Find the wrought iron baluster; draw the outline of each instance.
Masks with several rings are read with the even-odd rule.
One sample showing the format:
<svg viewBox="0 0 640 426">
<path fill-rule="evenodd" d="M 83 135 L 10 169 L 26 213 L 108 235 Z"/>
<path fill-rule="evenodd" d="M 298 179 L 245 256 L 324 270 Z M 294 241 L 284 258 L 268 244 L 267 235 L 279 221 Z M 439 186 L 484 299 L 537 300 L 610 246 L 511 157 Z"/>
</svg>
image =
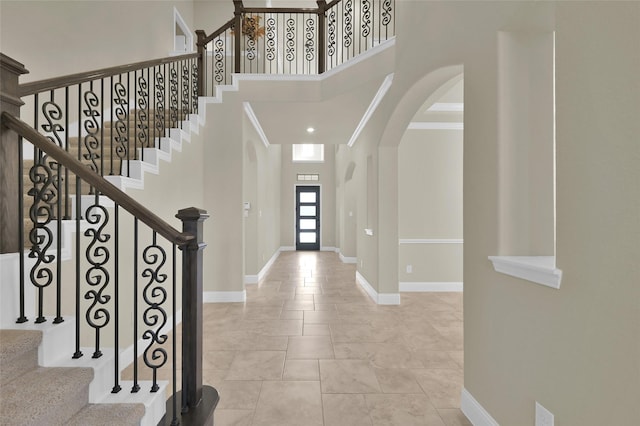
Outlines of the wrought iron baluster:
<svg viewBox="0 0 640 426">
<path fill-rule="evenodd" d="M 285 58 L 289 64 L 289 73 L 291 73 L 293 68 L 293 61 L 295 61 L 295 20 L 289 14 L 289 18 L 286 20 L 285 39 L 285 47 L 286 45 L 285 54 Z"/>
<path fill-rule="evenodd" d="M 336 54 L 336 9 L 337 8 L 333 7 L 330 12 L 327 21 L 328 28 L 327 37 L 327 54 L 330 59 L 331 69 L 337 62 L 337 58 L 335 64 L 334 61 Z"/>
<path fill-rule="evenodd" d="M 361 22 L 361 37 L 364 38 L 365 45 L 364 50 L 367 50 L 368 46 L 368 38 L 371 32 L 371 13 L 372 15 L 371 8 L 371 0 L 362 0 Z M 360 48 L 360 53 L 362 53 L 364 49 Z"/>
<path fill-rule="evenodd" d="M 24 235 L 25 231 L 24 222 L 24 170 L 23 137 L 19 135 L 18 142 L 18 205 L 19 229 L 19 312 L 19 316 L 16 321 L 16 323 L 23 323 L 28 321 L 28 320 L 25 314 L 25 261 L 24 257 L 25 247 L 25 242 Z"/>
<path fill-rule="evenodd" d="M 143 300 L 148 305 L 143 314 L 143 320 L 148 329 L 144 331 L 142 338 L 149 341 L 144 353 L 143 358 L 146 366 L 152 369 L 153 375 L 151 392 L 157 392 L 159 388 L 157 381 L 157 371 L 166 363 L 168 358 L 166 350 L 158 345 L 163 345 L 169 337 L 162 332 L 167 322 L 167 315 L 162 305 L 167 301 L 167 290 L 161 285 L 167 281 L 167 275 L 160 271 L 166 263 L 166 252 L 157 242 L 157 235 L 154 230 L 152 244 L 144 249 L 142 259 L 147 266 L 142 273 L 142 277 L 149 279 L 143 290 Z"/>
<path fill-rule="evenodd" d="M 139 232 L 138 225 L 138 219 L 134 216 L 134 246 L 133 269 L 134 274 L 133 289 L 133 354 L 133 385 L 130 393 L 137 393 L 140 389 L 138 382 L 138 323 L 139 319 L 138 310 L 138 258 L 139 254 L 138 245 Z"/>
<path fill-rule="evenodd" d="M 315 41 L 316 33 L 315 20 L 313 17 L 309 17 L 306 19 L 305 32 L 305 58 L 308 64 L 309 73 L 311 73 L 311 64 L 315 58 Z"/>
<path fill-rule="evenodd" d="M 136 116 L 136 123 L 137 141 L 139 142 L 140 150 L 142 153 L 142 160 L 144 160 L 144 149 L 147 145 L 149 136 L 148 115 L 148 96 L 149 98 L 147 81 L 144 75 L 144 70 L 142 70 L 137 78 L 136 105 L 137 105 Z"/>
<path fill-rule="evenodd" d="M 385 28 L 385 40 L 389 38 L 389 25 L 391 24 L 393 16 L 393 0 L 383 0 L 382 7 L 382 18 L 381 23 Z"/>
<path fill-rule="evenodd" d="M 178 126 L 178 75 L 175 62 L 170 65 L 169 73 L 170 71 L 170 85 L 169 89 L 170 95 L 170 102 L 169 106 L 170 112 L 170 120 L 169 124 L 170 128 L 177 128 Z"/>
<path fill-rule="evenodd" d="M 199 91 L 198 82 L 199 81 L 198 76 L 199 71 L 197 61 L 191 59 L 192 77 L 192 89 L 191 93 L 192 95 L 191 99 L 192 103 L 191 109 L 191 113 L 196 114 L 198 113 L 198 95 Z"/>
<path fill-rule="evenodd" d="M 129 125 L 128 108 L 128 93 L 127 89 L 122 83 L 120 74 L 119 81 L 114 85 L 115 97 L 112 102 L 116 104 L 115 111 L 116 124 L 115 125 L 117 134 L 115 140 L 116 142 L 115 153 L 120 162 L 120 169 L 118 172 L 120 175 L 122 167 L 122 163 L 128 156 Z M 111 161 L 112 167 L 111 173 L 113 174 L 113 155 Z"/>
<path fill-rule="evenodd" d="M 214 47 L 214 51 L 213 55 L 214 63 L 214 80 L 216 84 L 226 83 L 226 79 L 225 60 L 225 40 L 221 37 L 215 38 Z"/>
<path fill-rule="evenodd" d="M 353 0 L 346 0 L 344 7 L 345 8 L 343 21 L 344 25 L 343 45 L 345 50 L 347 60 L 350 56 L 349 48 L 354 45 L 353 40 L 354 36 L 353 13 Z M 344 52 L 343 54 L 343 61 L 344 59 Z"/>
<path fill-rule="evenodd" d="M 177 247 L 175 243 L 172 246 L 172 304 L 172 328 L 173 332 L 172 347 L 172 364 L 173 396 L 172 407 L 173 413 L 171 425 L 179 426 L 179 422 L 177 418 L 177 398 L 175 397 L 177 394 L 177 340 L 176 336 L 177 326 Z"/>
<path fill-rule="evenodd" d="M 164 120 L 165 118 L 165 102 L 164 83 L 165 79 L 162 71 L 162 67 L 156 67 L 154 71 L 155 73 L 155 108 L 154 147 L 159 148 L 159 144 L 160 140 L 164 134 L 165 124 Z"/>
<path fill-rule="evenodd" d="M 65 150 L 68 154 L 69 150 L 69 96 L 69 87 L 65 87 L 65 123 L 64 127 L 65 131 Z M 66 221 L 71 219 L 69 212 L 70 201 L 69 200 L 69 170 L 66 168 L 64 168 L 65 172 L 64 179 L 65 186 L 64 187 L 64 211 L 65 209 L 64 218 Z"/>
<path fill-rule="evenodd" d="M 85 274 L 85 281 L 91 287 L 84 295 L 85 300 L 90 301 L 90 305 L 87 309 L 85 317 L 88 324 L 95 332 L 95 348 L 92 358 L 98 358 L 102 356 L 100 348 L 100 331 L 110 322 L 110 314 L 106 306 L 111 299 L 111 295 L 105 294 L 110 281 L 110 276 L 106 266 L 110 258 L 110 254 L 107 243 L 112 236 L 104 232 L 109 220 L 109 214 L 106 208 L 101 205 L 99 192 L 97 190 L 94 196 L 94 204 L 89 206 L 86 210 L 85 215 L 86 220 L 91 227 L 85 231 L 84 235 L 91 238 L 85 253 L 86 259 L 90 266 Z"/>
<path fill-rule="evenodd" d="M 183 61 L 181 64 L 182 68 L 182 91 L 181 96 L 182 94 L 181 104 L 182 114 L 186 116 L 182 120 L 184 120 L 189 112 L 189 105 L 190 89 L 189 82 L 190 74 L 189 65 L 187 61 Z"/>
<path fill-rule="evenodd" d="M 93 86 L 93 82 L 90 81 L 89 90 L 84 93 L 84 97 L 85 109 L 83 110 L 84 120 L 84 130 L 86 133 L 84 137 L 84 144 L 86 151 L 82 158 L 90 161 L 90 169 L 99 174 L 100 170 L 97 160 L 101 159 L 101 155 L 99 151 L 101 144 L 98 136 L 101 131 L 101 127 L 97 117 L 101 117 L 101 113 L 100 100 L 94 91 Z M 90 193 L 93 193 L 93 188 L 91 188 Z"/>
<path fill-rule="evenodd" d="M 81 225 L 80 221 L 82 217 L 82 205 L 81 182 L 80 177 L 76 175 L 75 182 L 76 188 L 75 229 L 76 227 L 75 238 L 76 243 L 75 250 L 75 304 L 76 302 L 75 311 L 76 318 L 75 327 L 75 351 L 72 358 L 77 359 L 83 356 L 80 346 L 80 322 L 81 311 L 80 307 L 81 301 L 80 297 L 81 291 Z M 78 148 L 77 159 L 81 162 L 82 154 L 82 145 L 80 144 L 82 128 L 82 82 L 78 86 Z"/>
<path fill-rule="evenodd" d="M 119 208 L 118 204 L 114 204 L 114 275 L 114 355 L 114 384 L 111 393 L 119 393 L 122 389 L 119 383 L 120 378 L 119 363 Z"/>
<path fill-rule="evenodd" d="M 266 19 L 265 26 L 265 60 L 269 62 L 269 71 L 271 72 L 273 68 L 273 62 L 276 58 L 276 22 L 275 17 L 271 16 Z"/>
</svg>

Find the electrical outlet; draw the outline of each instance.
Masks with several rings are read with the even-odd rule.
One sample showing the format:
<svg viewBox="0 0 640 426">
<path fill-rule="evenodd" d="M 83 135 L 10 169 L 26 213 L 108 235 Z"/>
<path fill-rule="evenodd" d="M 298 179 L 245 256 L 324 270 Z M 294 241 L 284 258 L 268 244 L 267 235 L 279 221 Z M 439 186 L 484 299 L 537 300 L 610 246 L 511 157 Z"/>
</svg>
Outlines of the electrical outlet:
<svg viewBox="0 0 640 426">
<path fill-rule="evenodd" d="M 412 272 L 412 266 L 411 264 L 407 264 L 406 267 L 406 273 L 411 274 Z"/>
<path fill-rule="evenodd" d="M 535 406 L 535 426 L 554 426 L 554 415 L 544 407 L 536 401 Z"/>
</svg>

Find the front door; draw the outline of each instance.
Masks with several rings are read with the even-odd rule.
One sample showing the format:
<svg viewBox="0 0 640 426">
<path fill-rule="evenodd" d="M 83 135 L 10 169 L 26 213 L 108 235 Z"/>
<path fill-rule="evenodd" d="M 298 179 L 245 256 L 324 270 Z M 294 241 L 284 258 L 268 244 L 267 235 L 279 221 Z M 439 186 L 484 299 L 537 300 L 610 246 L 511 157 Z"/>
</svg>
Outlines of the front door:
<svg viewBox="0 0 640 426">
<path fill-rule="evenodd" d="M 320 250 L 320 186 L 296 186 L 296 250 Z"/>
</svg>

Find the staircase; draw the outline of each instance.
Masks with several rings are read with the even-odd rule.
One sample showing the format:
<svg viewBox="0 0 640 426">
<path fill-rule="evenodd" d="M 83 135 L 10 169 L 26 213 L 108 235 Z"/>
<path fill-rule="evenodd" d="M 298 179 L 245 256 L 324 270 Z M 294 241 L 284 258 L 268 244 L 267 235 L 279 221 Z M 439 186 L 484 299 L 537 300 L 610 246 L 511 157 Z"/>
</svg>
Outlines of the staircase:
<svg viewBox="0 0 640 426">
<path fill-rule="evenodd" d="M 94 376 L 94 369 L 78 367 L 38 367 L 38 351 L 42 341 L 42 332 L 30 330 L 0 330 L 0 408 L 0 415 L 5 423 L 15 425 L 82 425 L 86 426 L 113 425 L 131 426 L 140 424 L 146 410 L 143 404 L 89 404 L 89 386 Z"/>
</svg>

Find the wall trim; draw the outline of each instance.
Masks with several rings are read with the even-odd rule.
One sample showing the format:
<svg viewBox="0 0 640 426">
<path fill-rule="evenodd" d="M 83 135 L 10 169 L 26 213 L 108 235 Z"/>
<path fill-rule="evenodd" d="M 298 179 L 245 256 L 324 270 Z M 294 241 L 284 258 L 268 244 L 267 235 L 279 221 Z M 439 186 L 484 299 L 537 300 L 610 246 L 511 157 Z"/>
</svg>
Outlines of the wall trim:
<svg viewBox="0 0 640 426">
<path fill-rule="evenodd" d="M 461 239 L 399 239 L 399 245 L 406 244 L 463 244 L 465 240 Z"/>
<path fill-rule="evenodd" d="M 562 270 L 555 268 L 555 256 L 489 256 L 489 259 L 492 263 L 495 271 L 556 289 L 560 288 L 562 276 Z"/>
<path fill-rule="evenodd" d="M 464 126 L 462 122 L 410 122 L 407 128 L 409 130 L 463 130 Z"/>
<path fill-rule="evenodd" d="M 364 114 L 347 144 L 349 148 L 353 147 L 360 134 L 375 111 L 385 96 L 391 86 L 393 81 L 394 73 L 392 73 L 386 76 L 378 90 Z"/>
<path fill-rule="evenodd" d="M 356 280 L 360 285 L 376 304 L 383 305 L 400 305 L 400 293 L 378 293 L 370 284 L 362 274 L 358 271 L 356 271 Z"/>
<path fill-rule="evenodd" d="M 399 291 L 402 292 L 463 292 L 463 282 L 399 282 Z"/>
<path fill-rule="evenodd" d="M 464 414 L 474 426 L 500 426 L 493 418 L 471 394 L 463 387 L 461 394 L 461 410 Z"/>
<path fill-rule="evenodd" d="M 261 140 L 266 148 L 270 147 L 270 143 L 262 127 L 249 102 L 243 102 L 243 107 L 246 114 L 250 121 L 253 125 Z"/>
<path fill-rule="evenodd" d="M 270 259 L 262 268 L 257 275 L 245 275 L 244 284 L 257 284 L 261 280 L 262 280 L 268 271 L 274 263 L 280 254 L 282 248 L 278 248 L 275 252 Z"/>
<path fill-rule="evenodd" d="M 356 264 L 357 262 L 357 257 L 347 257 L 343 255 L 340 251 L 338 251 L 340 260 L 344 263 L 352 264 Z"/>
<path fill-rule="evenodd" d="M 296 251 L 295 247 L 293 246 L 281 246 L 280 248 L 280 252 Z"/>
<path fill-rule="evenodd" d="M 242 303 L 246 302 L 246 290 L 241 291 L 207 291 L 203 292 L 203 303 Z"/>
</svg>

